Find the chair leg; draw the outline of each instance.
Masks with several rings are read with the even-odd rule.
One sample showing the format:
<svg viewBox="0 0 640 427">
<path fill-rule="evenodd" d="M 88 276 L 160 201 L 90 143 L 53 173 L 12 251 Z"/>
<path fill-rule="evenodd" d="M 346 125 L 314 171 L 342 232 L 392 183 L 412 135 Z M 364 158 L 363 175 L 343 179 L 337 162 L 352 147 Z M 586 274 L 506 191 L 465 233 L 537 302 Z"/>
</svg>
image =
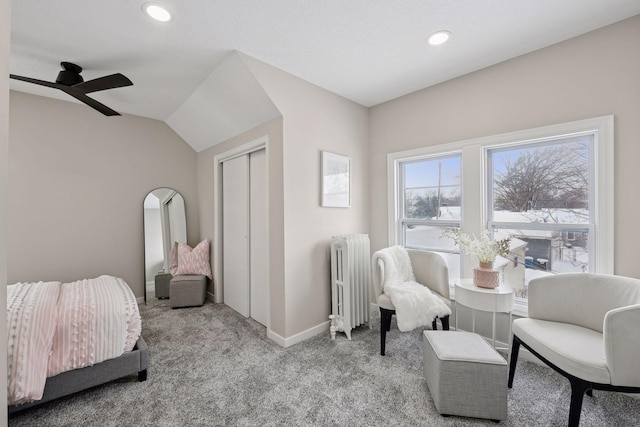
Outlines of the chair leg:
<svg viewBox="0 0 640 427">
<path fill-rule="evenodd" d="M 433 320 L 432 324 L 432 328 L 433 330 L 437 330 L 437 320 L 440 319 L 442 325 L 442 329 L 445 330 L 449 330 L 449 315 L 445 315 L 447 316 L 439 317 L 438 316 Z"/>
<path fill-rule="evenodd" d="M 381 338 L 380 345 L 380 353 L 383 357 L 385 354 L 386 332 L 387 332 L 386 319 L 386 314 L 384 309 L 380 308 L 381 319 L 380 328 L 380 340 Z"/>
<path fill-rule="evenodd" d="M 514 375 L 515 373 L 518 356 L 520 345 L 521 342 L 517 336 L 513 335 L 511 353 L 509 370 L 508 383 L 508 388 L 512 388 Z"/>
<path fill-rule="evenodd" d="M 381 319 L 380 329 L 381 337 L 381 348 L 380 353 L 383 357 L 385 355 L 386 337 L 386 332 L 390 330 L 391 321 L 394 311 L 385 309 L 380 307 Z"/>
<path fill-rule="evenodd" d="M 443 316 L 445 317 L 440 318 L 442 325 L 443 330 L 447 331 L 450 330 L 449 321 L 450 318 L 449 315 Z"/>
<path fill-rule="evenodd" d="M 570 409 L 568 427 L 578 427 L 580 422 L 581 410 L 583 399 L 585 392 L 590 389 L 587 382 L 581 380 L 576 378 L 570 379 L 570 381 L 572 390 L 571 397 Z"/>
</svg>

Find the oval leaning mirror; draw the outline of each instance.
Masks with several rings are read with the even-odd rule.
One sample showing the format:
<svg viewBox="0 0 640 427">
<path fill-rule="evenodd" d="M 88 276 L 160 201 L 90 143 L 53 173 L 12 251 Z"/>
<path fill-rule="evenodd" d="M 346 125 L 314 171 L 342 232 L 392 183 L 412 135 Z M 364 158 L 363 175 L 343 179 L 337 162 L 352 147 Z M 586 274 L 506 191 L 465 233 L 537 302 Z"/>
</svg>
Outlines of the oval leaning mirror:
<svg viewBox="0 0 640 427">
<path fill-rule="evenodd" d="M 187 242 L 185 206 L 183 197 L 175 190 L 168 188 L 159 188 L 148 193 L 144 200 L 144 232 L 145 254 L 145 302 L 169 298 L 169 283 L 172 277 L 171 272 L 171 257 L 172 249 L 179 242 Z M 173 252 L 177 253 L 176 247 Z"/>
</svg>

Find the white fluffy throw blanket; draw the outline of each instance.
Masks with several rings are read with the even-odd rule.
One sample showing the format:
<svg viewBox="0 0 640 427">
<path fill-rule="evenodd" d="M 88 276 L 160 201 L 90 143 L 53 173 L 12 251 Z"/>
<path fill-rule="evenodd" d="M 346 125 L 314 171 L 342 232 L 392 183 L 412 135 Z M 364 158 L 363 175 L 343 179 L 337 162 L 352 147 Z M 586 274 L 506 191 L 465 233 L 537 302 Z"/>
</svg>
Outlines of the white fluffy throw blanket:
<svg viewBox="0 0 640 427">
<path fill-rule="evenodd" d="M 442 317 L 451 314 L 451 309 L 427 287 L 416 282 L 408 253 L 403 246 L 394 246 L 376 252 L 373 257 L 376 264 L 378 259 L 384 260 L 384 278 L 383 286 L 384 292 L 391 300 L 396 309 L 397 322 L 399 330 L 405 332 L 420 327 L 430 325 L 436 317 Z"/>
</svg>

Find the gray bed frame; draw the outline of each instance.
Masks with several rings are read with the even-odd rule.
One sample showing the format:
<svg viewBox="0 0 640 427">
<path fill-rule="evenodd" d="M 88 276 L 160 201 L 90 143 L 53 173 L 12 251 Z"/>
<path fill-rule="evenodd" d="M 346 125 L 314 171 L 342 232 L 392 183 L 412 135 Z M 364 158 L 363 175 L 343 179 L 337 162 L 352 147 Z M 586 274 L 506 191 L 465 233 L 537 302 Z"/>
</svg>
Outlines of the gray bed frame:
<svg viewBox="0 0 640 427">
<path fill-rule="evenodd" d="M 91 366 L 62 373 L 47 379 L 42 399 L 24 404 L 7 406 L 10 414 L 65 396 L 103 384 L 125 377 L 137 374 L 140 382 L 147 380 L 148 358 L 148 347 L 141 335 L 133 350 L 124 354 L 117 358 L 108 360 Z"/>
</svg>

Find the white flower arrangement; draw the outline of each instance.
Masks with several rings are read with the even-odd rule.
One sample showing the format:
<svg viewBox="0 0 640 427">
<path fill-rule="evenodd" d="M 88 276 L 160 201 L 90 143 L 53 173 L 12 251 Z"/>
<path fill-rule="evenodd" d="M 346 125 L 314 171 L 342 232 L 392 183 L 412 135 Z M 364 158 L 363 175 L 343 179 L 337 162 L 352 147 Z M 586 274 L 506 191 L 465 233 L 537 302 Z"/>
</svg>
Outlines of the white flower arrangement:
<svg viewBox="0 0 640 427">
<path fill-rule="evenodd" d="M 485 263 L 492 263 L 498 255 L 503 256 L 507 256 L 510 251 L 510 237 L 498 240 L 491 240 L 488 230 L 483 230 L 479 240 L 475 235 L 471 236 L 456 229 L 449 228 L 443 233 L 443 237 L 447 237 L 451 238 L 459 249 L 469 255 L 477 257 L 480 262 Z"/>
</svg>

